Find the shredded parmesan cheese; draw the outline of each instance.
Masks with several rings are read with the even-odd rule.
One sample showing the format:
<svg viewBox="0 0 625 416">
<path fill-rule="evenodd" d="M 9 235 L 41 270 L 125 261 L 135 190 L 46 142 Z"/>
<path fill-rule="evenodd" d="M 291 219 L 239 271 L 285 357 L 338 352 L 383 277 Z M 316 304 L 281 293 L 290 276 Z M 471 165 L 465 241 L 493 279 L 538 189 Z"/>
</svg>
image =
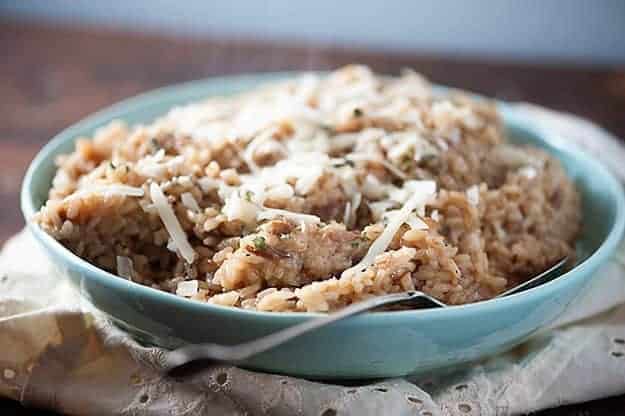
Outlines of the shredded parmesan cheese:
<svg viewBox="0 0 625 416">
<path fill-rule="evenodd" d="M 418 162 L 424 158 L 438 155 L 438 150 L 432 144 L 416 131 L 407 131 L 389 134 L 382 139 L 380 143 L 387 151 L 388 158 L 396 163 L 400 163 L 407 155 L 411 155 L 412 159 Z"/>
<path fill-rule="evenodd" d="M 176 246 L 173 240 L 174 239 L 169 238 L 167 242 L 166 248 L 170 251 L 175 253 L 177 250 Z"/>
<path fill-rule="evenodd" d="M 256 220 L 259 207 L 254 203 L 243 198 L 236 192 L 232 192 L 228 198 L 226 198 L 222 211 L 226 216 L 229 221 L 239 220 L 248 226 L 252 227 L 256 224 Z"/>
<path fill-rule="evenodd" d="M 187 297 L 191 297 L 197 294 L 199 288 L 199 284 L 197 280 L 191 280 L 179 282 L 177 286 L 176 293 L 179 296 Z"/>
<path fill-rule="evenodd" d="M 292 198 L 295 194 L 293 189 L 290 185 L 286 184 L 280 184 L 269 188 L 265 193 L 266 198 L 287 199 Z"/>
<path fill-rule="evenodd" d="M 196 200 L 190 192 L 186 192 L 181 194 L 181 201 L 184 206 L 190 210 L 197 213 L 201 211 L 201 210 Z"/>
<path fill-rule="evenodd" d="M 242 154 L 242 157 L 248 166 L 249 170 L 253 173 L 257 173 L 260 169 L 253 159 L 254 153 L 262 143 L 270 139 L 272 134 L 274 133 L 275 129 L 271 129 L 268 134 L 260 134 L 255 137 L 246 147 Z"/>
<path fill-rule="evenodd" d="M 258 213 L 258 219 L 261 220 L 274 219 L 278 217 L 282 217 L 292 219 L 292 220 L 310 224 L 317 224 L 321 222 L 320 218 L 313 215 L 297 213 L 281 209 L 267 208 L 262 208 L 264 209 Z"/>
<path fill-rule="evenodd" d="M 213 190 L 219 189 L 220 183 L 216 179 L 208 177 L 203 177 L 198 179 L 198 183 L 203 192 L 205 193 L 209 192 Z"/>
<path fill-rule="evenodd" d="M 412 230 L 425 230 L 429 228 L 428 226 L 422 219 L 415 215 L 412 215 L 407 218 L 405 222 L 410 226 Z"/>
<path fill-rule="evenodd" d="M 150 196 L 157 211 L 167 231 L 181 256 L 190 264 L 195 260 L 196 254 L 194 250 L 189 243 L 186 235 L 166 197 L 162 190 L 155 182 L 150 185 Z"/>
<path fill-rule="evenodd" d="M 374 163 L 378 163 L 387 169 L 391 173 L 399 178 L 404 180 L 408 178 L 407 175 L 389 162 L 385 160 L 381 157 L 375 157 L 363 154 L 351 154 L 346 156 L 347 160 L 358 161 L 362 161 Z"/>
<path fill-rule="evenodd" d="M 351 215 L 351 202 L 347 202 L 344 209 L 343 219 L 343 223 L 347 226 L 349 223 Z"/>
<path fill-rule="evenodd" d="M 401 226 L 411 215 L 413 211 L 420 207 L 424 207 L 426 203 L 436 191 L 436 183 L 432 181 L 418 181 L 421 182 L 416 188 L 420 188 L 420 192 L 415 192 L 402 207 L 392 218 L 382 233 L 373 243 L 370 247 L 367 253 L 360 262 L 343 272 L 342 276 L 366 269 L 368 267 L 375 262 L 376 257 L 384 252 Z"/>
<path fill-rule="evenodd" d="M 134 272 L 134 268 L 132 260 L 128 257 L 124 256 L 116 256 L 117 272 L 119 276 L 131 281 L 133 280 Z"/>
<path fill-rule="evenodd" d="M 525 166 L 521 168 L 520 168 L 518 172 L 521 175 L 527 178 L 528 179 L 533 179 L 538 173 L 536 168 L 532 166 Z"/>
<path fill-rule="evenodd" d="M 124 185 L 116 185 L 99 185 L 87 186 L 68 196 L 63 199 L 64 202 L 85 197 L 85 196 L 96 195 L 100 195 L 105 197 L 114 196 L 124 196 L 141 197 L 145 194 L 142 188 L 141 188 Z"/>
<path fill-rule="evenodd" d="M 165 161 L 163 161 L 165 157 L 165 151 L 161 149 L 153 155 L 142 158 L 136 163 L 135 168 L 137 172 L 146 177 L 157 178 L 164 176 L 167 172 L 175 169 L 183 163 L 184 163 L 184 156 L 177 156 Z"/>
<path fill-rule="evenodd" d="M 435 209 L 436 210 L 433 210 L 431 214 L 431 218 L 435 221 L 440 222 L 440 216 L 439 211 Z"/>
</svg>

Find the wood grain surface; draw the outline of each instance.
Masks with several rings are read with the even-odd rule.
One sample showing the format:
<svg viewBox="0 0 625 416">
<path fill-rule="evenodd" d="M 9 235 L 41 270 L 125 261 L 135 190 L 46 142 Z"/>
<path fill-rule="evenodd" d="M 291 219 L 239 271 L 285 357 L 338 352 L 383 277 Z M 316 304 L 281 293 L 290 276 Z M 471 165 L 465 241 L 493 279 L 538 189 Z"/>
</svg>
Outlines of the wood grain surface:
<svg viewBox="0 0 625 416">
<path fill-rule="evenodd" d="M 0 20 L 0 176 L 0 244 L 25 225 L 19 210 L 19 187 L 27 165 L 41 147 L 58 132 L 91 113 L 124 98 L 165 85 L 218 75 L 283 70 L 331 69 L 349 63 L 364 63 L 381 72 L 396 74 L 402 67 L 412 67 L 439 83 L 471 90 L 506 100 L 523 100 L 584 116 L 600 124 L 618 136 L 625 137 L 625 68 L 592 69 L 556 64 L 545 65 L 435 57 L 302 45 L 279 44 L 247 39 L 179 39 L 119 32 L 100 28 L 67 29 L 32 23 L 19 23 Z M 625 396 L 540 412 L 541 416 L 625 416 Z M 50 413 L 21 408 L 18 403 L 0 400 L 0 414 L 41 415 Z"/>
</svg>

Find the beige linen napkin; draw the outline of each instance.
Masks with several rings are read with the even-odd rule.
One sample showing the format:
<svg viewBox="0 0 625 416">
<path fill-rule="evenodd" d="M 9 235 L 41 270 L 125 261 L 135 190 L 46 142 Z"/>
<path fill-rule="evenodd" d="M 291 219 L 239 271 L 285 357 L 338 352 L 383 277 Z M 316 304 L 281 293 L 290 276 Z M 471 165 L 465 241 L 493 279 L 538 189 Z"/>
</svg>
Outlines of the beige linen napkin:
<svg viewBox="0 0 625 416">
<path fill-rule="evenodd" d="M 230 367 L 212 368 L 185 382 L 177 382 L 159 375 L 156 358 L 160 349 L 141 347 L 82 300 L 64 277 L 57 274 L 27 232 L 22 232 L 7 243 L 0 256 L 0 394 L 32 405 L 77 415 L 200 415 L 379 415 L 483 415 L 504 416 L 625 393 L 625 248 L 598 272 L 593 286 L 550 329 L 546 329 L 516 349 L 450 373 L 367 382 L 347 386 L 314 382 L 284 376 L 263 374 Z M 519 110 L 597 156 L 625 181 L 625 153 L 616 139 L 590 123 L 577 118 L 526 105 L 519 105 Z"/>
</svg>

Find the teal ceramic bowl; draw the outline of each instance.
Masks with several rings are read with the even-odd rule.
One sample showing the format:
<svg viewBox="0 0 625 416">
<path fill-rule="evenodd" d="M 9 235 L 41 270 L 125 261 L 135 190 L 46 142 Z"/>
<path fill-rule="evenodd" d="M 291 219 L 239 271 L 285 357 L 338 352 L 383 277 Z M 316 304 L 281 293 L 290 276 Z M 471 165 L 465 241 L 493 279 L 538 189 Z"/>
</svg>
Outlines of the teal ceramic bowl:
<svg viewBox="0 0 625 416">
<path fill-rule="evenodd" d="M 316 378 L 335 379 L 389 377 L 418 373 L 478 359 L 515 346 L 560 315 L 597 275 L 594 271 L 613 254 L 621 238 L 625 222 L 625 203 L 621 185 L 602 165 L 547 131 L 542 131 L 515 112 L 513 107 L 501 104 L 501 112 L 513 141 L 530 143 L 545 149 L 562 161 L 568 173 L 576 182 L 583 197 L 583 231 L 579 241 L 579 262 L 573 269 L 544 285 L 513 296 L 444 309 L 368 313 L 316 331 L 246 361 L 243 366 L 266 371 Z M 75 137 L 86 135 L 113 119 L 120 118 L 130 123 L 146 122 L 164 113 L 171 107 L 207 96 L 229 94 L 248 89 L 262 82 L 282 77 L 289 74 L 270 74 L 205 80 L 157 90 L 125 101 L 93 115 L 62 132 L 43 148 L 31 164 L 24 180 L 21 197 L 22 210 L 32 232 L 43 249 L 64 276 L 68 276 L 84 298 L 144 343 L 172 348 L 185 342 L 212 342 L 231 344 L 250 340 L 318 316 L 310 313 L 268 313 L 229 308 L 188 300 L 116 277 L 80 259 L 29 221 L 45 201 L 55 169 L 53 161 L 56 155 L 71 151 Z"/>
</svg>

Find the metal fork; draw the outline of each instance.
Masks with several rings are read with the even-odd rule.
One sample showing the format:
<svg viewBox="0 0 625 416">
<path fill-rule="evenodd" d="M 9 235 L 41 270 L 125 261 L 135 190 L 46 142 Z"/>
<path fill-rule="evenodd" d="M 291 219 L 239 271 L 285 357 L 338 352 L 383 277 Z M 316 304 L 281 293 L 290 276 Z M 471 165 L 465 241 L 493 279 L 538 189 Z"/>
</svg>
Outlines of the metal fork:
<svg viewBox="0 0 625 416">
<path fill-rule="evenodd" d="M 253 356 L 276 347 L 304 334 L 339 321 L 383 306 L 396 305 L 405 305 L 414 308 L 444 308 L 450 306 L 427 294 L 419 291 L 410 291 L 373 297 L 367 300 L 353 304 L 338 311 L 318 318 L 312 319 L 251 341 L 233 345 L 224 345 L 209 343 L 188 345 L 165 353 L 161 362 L 164 370 L 172 375 L 180 375 L 189 369 L 187 365 L 196 361 L 201 361 L 208 365 L 218 363 L 225 363 L 236 364 Z M 559 271 L 564 267 L 568 259 L 565 257 L 540 274 L 496 296 L 498 298 L 511 295 L 545 283 L 553 279 L 559 275 Z"/>
</svg>

